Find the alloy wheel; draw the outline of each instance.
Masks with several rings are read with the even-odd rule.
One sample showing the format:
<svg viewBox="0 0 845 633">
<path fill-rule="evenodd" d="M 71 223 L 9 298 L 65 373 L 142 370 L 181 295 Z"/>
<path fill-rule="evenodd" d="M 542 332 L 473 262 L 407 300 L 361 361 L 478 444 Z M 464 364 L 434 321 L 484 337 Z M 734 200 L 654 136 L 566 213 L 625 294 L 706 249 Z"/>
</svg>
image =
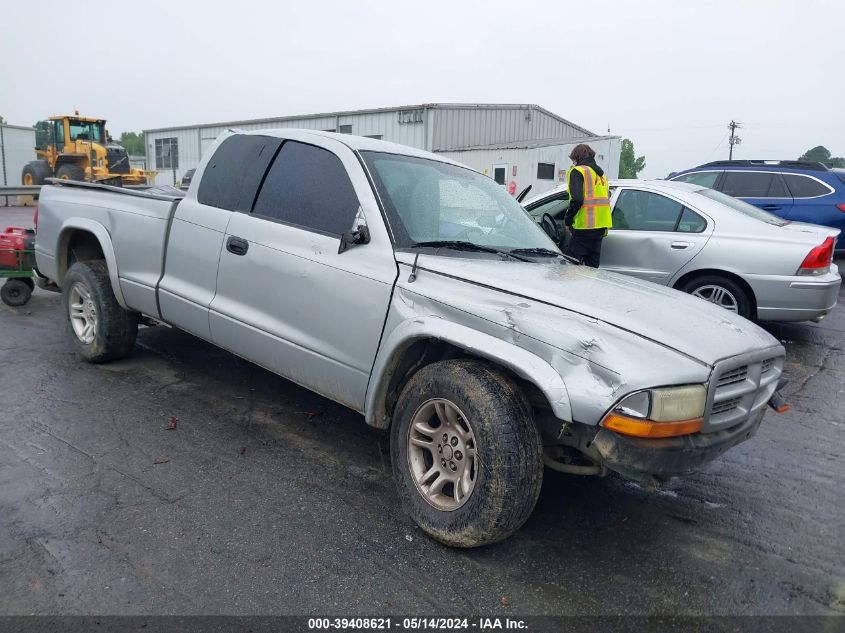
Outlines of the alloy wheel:
<svg viewBox="0 0 845 633">
<path fill-rule="evenodd" d="M 739 313 L 739 303 L 736 297 L 727 289 L 721 286 L 715 285 L 705 285 L 698 288 L 691 293 L 692 295 L 715 304 L 734 313 Z"/>
<path fill-rule="evenodd" d="M 69 300 L 69 316 L 73 331 L 82 343 L 89 344 L 94 340 L 96 334 L 97 320 L 97 312 L 89 290 L 84 284 L 78 282 L 71 286 Z"/>
<path fill-rule="evenodd" d="M 479 474 L 477 447 L 474 433 L 466 417 L 454 403 L 446 399 L 431 399 L 421 405 L 414 415 L 409 428 L 408 439 L 408 459 L 410 471 L 418 491 L 431 506 L 441 511 L 453 511 L 463 506 L 472 494 Z"/>
</svg>

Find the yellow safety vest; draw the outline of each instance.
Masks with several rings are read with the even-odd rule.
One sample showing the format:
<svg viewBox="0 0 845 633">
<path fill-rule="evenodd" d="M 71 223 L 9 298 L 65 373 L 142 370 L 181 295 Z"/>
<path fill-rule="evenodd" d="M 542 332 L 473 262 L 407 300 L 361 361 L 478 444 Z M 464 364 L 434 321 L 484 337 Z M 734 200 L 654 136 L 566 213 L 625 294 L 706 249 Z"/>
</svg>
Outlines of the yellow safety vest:
<svg viewBox="0 0 845 633">
<path fill-rule="evenodd" d="M 583 175 L 584 189 L 583 203 L 576 214 L 573 223 L 573 229 L 611 228 L 612 224 L 611 208 L 609 201 L 607 180 L 604 175 L 600 176 L 591 168 L 583 165 L 571 167 L 567 173 L 567 188 L 571 193 L 570 180 L 571 174 L 575 169 Z"/>
</svg>

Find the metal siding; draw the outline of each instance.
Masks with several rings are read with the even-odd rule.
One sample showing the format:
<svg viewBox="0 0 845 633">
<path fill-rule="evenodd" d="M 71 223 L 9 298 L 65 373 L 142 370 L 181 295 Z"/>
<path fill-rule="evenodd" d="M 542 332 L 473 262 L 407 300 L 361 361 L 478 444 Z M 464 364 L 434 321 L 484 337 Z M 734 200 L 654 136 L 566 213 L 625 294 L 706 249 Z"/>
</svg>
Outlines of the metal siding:
<svg viewBox="0 0 845 633">
<path fill-rule="evenodd" d="M 436 123 L 432 140 L 432 151 L 451 151 L 462 148 L 470 148 L 519 141 L 574 138 L 585 136 L 584 132 L 535 108 L 511 106 L 498 108 L 494 107 L 460 108 L 438 107 L 435 111 Z M 530 119 L 525 118 L 530 112 Z"/>
<path fill-rule="evenodd" d="M 3 130 L 2 137 L 3 141 L 2 154 L 5 158 L 5 169 L 0 163 L 0 183 L 4 186 L 19 186 L 22 182 L 22 169 L 29 162 L 36 159 L 35 147 L 35 131 L 31 128 L 24 128 L 13 126 L 2 125 Z"/>
</svg>

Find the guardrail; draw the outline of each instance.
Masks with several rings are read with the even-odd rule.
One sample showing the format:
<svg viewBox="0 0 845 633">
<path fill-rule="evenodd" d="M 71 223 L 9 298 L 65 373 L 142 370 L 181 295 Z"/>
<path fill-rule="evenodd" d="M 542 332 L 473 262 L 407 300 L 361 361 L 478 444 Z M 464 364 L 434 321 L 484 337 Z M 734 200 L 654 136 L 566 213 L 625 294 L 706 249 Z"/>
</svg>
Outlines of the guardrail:
<svg viewBox="0 0 845 633">
<path fill-rule="evenodd" d="M 0 186 L 0 196 L 9 196 L 30 195 L 37 196 L 41 189 L 41 185 L 31 185 L 29 186 L 23 185 L 17 186 Z"/>
</svg>

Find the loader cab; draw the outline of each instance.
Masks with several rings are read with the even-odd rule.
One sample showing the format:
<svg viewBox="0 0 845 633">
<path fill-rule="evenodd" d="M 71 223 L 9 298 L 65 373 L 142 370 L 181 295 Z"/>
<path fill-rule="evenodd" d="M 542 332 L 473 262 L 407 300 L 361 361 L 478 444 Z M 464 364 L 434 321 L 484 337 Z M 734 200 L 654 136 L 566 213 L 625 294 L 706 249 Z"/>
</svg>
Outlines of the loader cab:
<svg viewBox="0 0 845 633">
<path fill-rule="evenodd" d="M 99 144 L 105 144 L 106 137 L 105 130 L 105 121 L 101 120 L 67 118 L 62 123 L 67 126 L 67 137 L 71 142 L 82 141 L 92 141 Z"/>
</svg>

